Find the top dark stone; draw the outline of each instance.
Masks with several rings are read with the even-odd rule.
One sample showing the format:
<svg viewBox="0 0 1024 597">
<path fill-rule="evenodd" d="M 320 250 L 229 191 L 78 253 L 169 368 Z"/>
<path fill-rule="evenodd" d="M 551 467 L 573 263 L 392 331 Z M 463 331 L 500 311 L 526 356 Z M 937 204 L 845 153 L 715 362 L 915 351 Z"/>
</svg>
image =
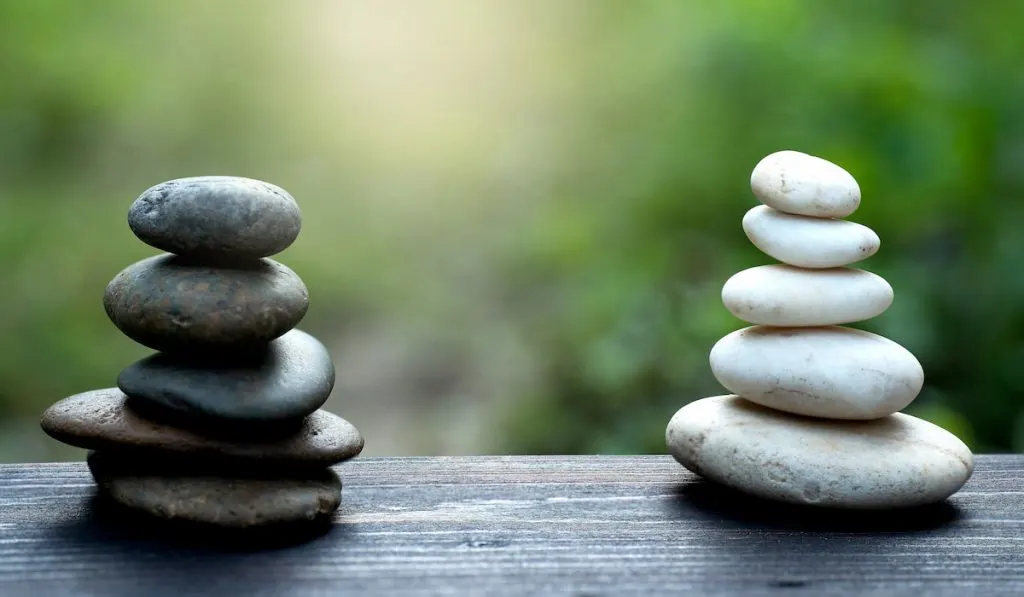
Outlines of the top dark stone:
<svg viewBox="0 0 1024 597">
<path fill-rule="evenodd" d="M 281 188 L 266 182 L 242 177 L 206 176 L 171 180 L 152 187 L 140 195 L 131 206 L 128 216 L 129 226 L 139 239 L 151 246 L 177 255 L 214 259 L 245 259 L 271 256 L 289 247 L 298 236 L 301 226 L 301 212 L 295 200 Z"/>
</svg>

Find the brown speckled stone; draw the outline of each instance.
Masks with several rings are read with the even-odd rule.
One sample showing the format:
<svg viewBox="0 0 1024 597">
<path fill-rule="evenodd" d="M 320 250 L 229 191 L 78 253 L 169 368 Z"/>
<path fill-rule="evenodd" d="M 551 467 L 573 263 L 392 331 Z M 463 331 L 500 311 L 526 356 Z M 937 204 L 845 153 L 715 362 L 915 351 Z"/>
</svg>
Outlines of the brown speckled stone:
<svg viewBox="0 0 1024 597">
<path fill-rule="evenodd" d="M 138 414 L 126 405 L 127 398 L 118 388 L 108 388 L 74 395 L 58 402 L 46 410 L 40 424 L 46 433 L 61 442 L 91 450 L 128 450 L 175 454 L 201 461 L 211 460 L 254 461 L 270 466 L 327 466 L 355 456 L 362 450 L 364 441 L 356 428 L 344 419 L 326 411 L 318 410 L 304 420 L 300 429 L 289 436 L 261 441 L 241 441 L 210 437 L 148 419 Z"/>
<path fill-rule="evenodd" d="M 139 239 L 156 248 L 176 254 L 207 258 L 259 258 L 276 254 L 291 245 L 298 236 L 301 225 L 301 213 L 294 199 L 280 187 L 262 181 L 241 177 L 219 176 L 204 176 L 172 180 L 154 186 L 142 193 L 129 208 L 128 224 Z"/>
<path fill-rule="evenodd" d="M 269 259 L 258 260 L 249 265 L 226 268 L 201 265 L 181 257 L 165 254 L 140 261 L 124 269 L 108 284 L 103 301 L 108 316 L 123 333 L 137 342 L 156 350 L 185 352 L 229 350 L 253 350 L 282 335 L 297 325 L 305 315 L 309 302 L 308 291 L 299 276 L 282 264 Z"/>
<path fill-rule="evenodd" d="M 194 470 L 190 462 L 147 462 L 113 452 L 91 452 L 87 459 L 89 469 L 103 493 L 122 505 L 168 520 L 177 520 L 231 528 L 245 528 L 322 521 L 340 507 L 342 483 L 337 474 L 327 468 L 283 476 L 235 476 L 230 469 L 216 471 L 206 467 Z"/>
</svg>

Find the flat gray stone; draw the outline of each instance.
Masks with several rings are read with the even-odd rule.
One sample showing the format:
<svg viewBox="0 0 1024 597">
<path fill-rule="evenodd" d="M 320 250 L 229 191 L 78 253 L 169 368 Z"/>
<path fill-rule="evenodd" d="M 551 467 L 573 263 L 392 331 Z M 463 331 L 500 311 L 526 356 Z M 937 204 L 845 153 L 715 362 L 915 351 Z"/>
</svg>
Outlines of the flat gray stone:
<svg viewBox="0 0 1024 597">
<path fill-rule="evenodd" d="M 317 410 L 325 403 L 334 386 L 335 370 L 327 349 L 315 337 L 298 330 L 292 330 L 269 344 L 264 352 L 252 357 L 230 361 L 214 358 L 195 358 L 167 353 L 158 353 L 137 362 L 122 371 L 118 378 L 118 386 L 128 396 L 187 414 L 243 422 L 262 422 L 302 418 Z"/>
<path fill-rule="evenodd" d="M 689 470 L 705 478 L 759 497 L 806 505 L 856 509 L 882 509 L 921 506 L 942 501 L 958 491 L 973 473 L 973 456 L 968 447 L 953 434 L 927 421 L 901 413 L 869 421 L 839 421 L 811 418 L 773 410 L 732 395 L 704 398 L 684 406 L 672 418 L 666 430 L 666 441 L 672 455 Z"/>
<path fill-rule="evenodd" d="M 296 273 L 270 258 L 230 267 L 214 267 L 169 254 L 163 254 L 139 261 L 120 272 L 107 286 L 103 302 L 109 318 L 124 334 L 139 343 L 159 351 L 195 353 L 256 350 L 295 327 L 306 314 L 309 304 L 308 289 Z"/>
<path fill-rule="evenodd" d="M 91 452 L 87 459 L 90 471 L 103 492 L 118 503 L 163 519 L 205 524 L 229 528 L 246 528 L 322 521 L 340 507 L 342 484 L 338 475 L 328 468 L 285 476 L 236 476 L 226 469 L 222 474 L 207 468 L 190 473 L 188 462 L 169 463 L 144 461 L 110 452 Z"/>
<path fill-rule="evenodd" d="M 78 394 L 59 401 L 46 410 L 42 416 L 41 427 L 48 435 L 61 442 L 85 449 L 149 452 L 185 456 L 201 461 L 213 460 L 256 461 L 265 465 L 310 466 L 328 466 L 356 456 L 363 449 L 364 441 L 357 429 L 344 419 L 324 410 L 318 410 L 304 420 L 296 431 L 286 436 L 243 440 L 214 437 L 149 419 L 141 415 L 127 405 L 128 398 L 117 388 L 108 388 Z"/>
<path fill-rule="evenodd" d="M 158 184 L 142 193 L 129 208 L 128 224 L 139 239 L 156 248 L 175 254 L 207 258 L 257 258 L 270 256 L 284 250 L 294 242 L 301 229 L 301 212 L 294 199 L 280 187 L 261 181 L 242 177 L 207 176 L 177 179 Z"/>
</svg>

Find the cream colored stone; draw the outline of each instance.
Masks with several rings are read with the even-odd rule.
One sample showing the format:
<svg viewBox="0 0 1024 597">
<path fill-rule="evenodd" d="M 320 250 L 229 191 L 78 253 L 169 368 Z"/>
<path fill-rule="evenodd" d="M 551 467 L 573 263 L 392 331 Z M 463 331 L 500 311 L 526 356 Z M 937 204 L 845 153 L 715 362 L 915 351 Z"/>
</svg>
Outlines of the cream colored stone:
<svg viewBox="0 0 1024 597">
<path fill-rule="evenodd" d="M 781 264 L 754 267 L 737 273 L 726 282 L 722 291 L 722 300 L 727 309 L 737 317 L 750 323 L 780 326 L 811 326 L 836 325 L 866 320 L 883 313 L 893 302 L 893 289 L 883 278 L 863 270 L 848 268 L 809 270 Z"/>
<path fill-rule="evenodd" d="M 775 411 L 731 395 L 700 399 L 680 409 L 671 419 L 665 435 L 672 455 L 689 470 L 710 480 L 764 498 L 802 504 L 855 509 L 876 509 L 917 506 L 942 501 L 960 489 L 973 473 L 973 457 L 967 446 L 952 434 L 929 422 L 899 413 L 877 420 L 839 422 L 798 416 Z"/>
<path fill-rule="evenodd" d="M 756 247 L 768 255 L 784 263 L 805 268 L 829 268 L 845 266 L 865 259 L 875 254 L 881 245 L 877 234 L 869 228 L 860 224 L 843 220 L 827 218 L 818 218 L 788 214 L 760 204 L 749 210 L 742 220 L 742 226 L 748 238 Z"/>
<path fill-rule="evenodd" d="M 797 151 L 783 150 L 766 156 L 753 169 L 751 177 L 751 187 L 755 196 L 766 205 L 787 213 L 817 217 L 842 218 L 851 214 L 858 208 L 861 198 L 861 191 L 854 177 L 841 167 L 826 160 Z"/>
<path fill-rule="evenodd" d="M 883 417 L 903 409 L 917 397 L 923 385 L 924 373 L 919 361 L 908 350 L 891 340 L 869 332 L 843 327 L 808 327 L 788 328 L 753 326 L 736 331 L 719 340 L 710 352 L 711 368 L 718 381 L 731 392 L 761 405 L 798 414 L 836 419 L 871 419 Z"/>
</svg>

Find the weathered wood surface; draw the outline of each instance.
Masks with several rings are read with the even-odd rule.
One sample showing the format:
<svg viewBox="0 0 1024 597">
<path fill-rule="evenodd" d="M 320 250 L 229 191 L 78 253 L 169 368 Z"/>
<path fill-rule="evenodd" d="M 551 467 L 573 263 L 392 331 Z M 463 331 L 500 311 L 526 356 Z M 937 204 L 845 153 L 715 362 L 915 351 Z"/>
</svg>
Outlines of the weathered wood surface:
<svg viewBox="0 0 1024 597">
<path fill-rule="evenodd" d="M 666 456 L 642 457 L 511 457 L 358 459 L 339 467 L 345 482 L 342 509 L 326 533 L 293 546 L 265 545 L 252 540 L 216 541 L 187 529 L 174 535 L 109 512 L 94 500 L 94 485 L 80 464 L 0 465 L 0 594 L 6 597 L 74 595 L 174 596 L 353 595 L 786 595 L 1024 595 L 1024 456 L 982 456 L 970 484 L 943 506 L 895 514 L 817 513 L 745 499 L 695 478 Z"/>
</svg>

